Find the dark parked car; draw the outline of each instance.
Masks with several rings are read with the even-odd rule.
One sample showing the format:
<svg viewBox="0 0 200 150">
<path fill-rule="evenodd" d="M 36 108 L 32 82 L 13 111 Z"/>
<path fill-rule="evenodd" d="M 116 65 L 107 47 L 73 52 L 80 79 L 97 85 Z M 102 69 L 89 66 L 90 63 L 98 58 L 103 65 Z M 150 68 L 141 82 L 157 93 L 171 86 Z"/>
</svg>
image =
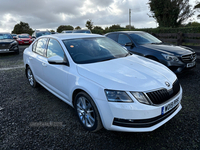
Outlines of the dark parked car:
<svg viewBox="0 0 200 150">
<path fill-rule="evenodd" d="M 192 68 L 196 66 L 196 53 L 190 48 L 182 46 L 176 46 L 164 43 L 155 37 L 148 33 L 140 31 L 122 31 L 118 32 L 115 32 L 107 33 L 106 36 L 112 39 L 128 49 L 131 53 L 137 54 L 151 59 L 159 62 L 165 65 L 169 68 L 175 73 L 180 73 L 185 70 L 188 69 Z"/>
<path fill-rule="evenodd" d="M 4 53 L 15 52 L 17 54 L 19 54 L 19 49 L 17 41 L 14 39 L 13 38 L 11 34 L 9 33 L 0 33 L 0 53 Z"/>
<path fill-rule="evenodd" d="M 18 38 L 17 37 L 17 34 L 11 34 L 14 39 Z"/>
<path fill-rule="evenodd" d="M 38 30 L 34 31 L 34 33 L 32 34 L 32 38 L 35 39 L 41 36 L 46 35 L 51 35 L 51 32 L 49 31 L 39 31 Z"/>
<path fill-rule="evenodd" d="M 73 30 L 72 34 L 73 33 L 90 33 L 92 32 L 88 29 L 81 29 L 79 30 Z"/>
<path fill-rule="evenodd" d="M 60 33 L 72 33 L 74 31 L 72 30 L 65 30 Z"/>
</svg>

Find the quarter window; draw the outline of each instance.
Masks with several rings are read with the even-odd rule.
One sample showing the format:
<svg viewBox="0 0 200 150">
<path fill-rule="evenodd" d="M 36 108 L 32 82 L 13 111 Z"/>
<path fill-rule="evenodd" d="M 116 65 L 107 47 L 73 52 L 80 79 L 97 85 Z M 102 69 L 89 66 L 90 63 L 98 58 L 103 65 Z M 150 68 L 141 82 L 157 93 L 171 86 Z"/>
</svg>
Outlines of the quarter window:
<svg viewBox="0 0 200 150">
<path fill-rule="evenodd" d="M 45 52 L 46 48 L 47 40 L 49 39 L 45 38 L 41 38 L 43 39 L 39 39 L 37 42 L 37 43 L 36 47 L 35 52 L 38 53 L 38 54 L 43 56 Z"/>
<path fill-rule="evenodd" d="M 118 43 L 122 44 L 120 45 L 125 45 L 126 43 L 130 43 L 132 41 L 128 38 L 129 37 L 124 34 L 119 34 L 118 41 Z"/>
<path fill-rule="evenodd" d="M 61 57 L 64 58 L 64 54 L 63 50 L 58 41 L 54 39 L 50 39 L 48 44 L 47 53 L 47 58 L 54 56 L 56 56 L 56 55 Z"/>
</svg>

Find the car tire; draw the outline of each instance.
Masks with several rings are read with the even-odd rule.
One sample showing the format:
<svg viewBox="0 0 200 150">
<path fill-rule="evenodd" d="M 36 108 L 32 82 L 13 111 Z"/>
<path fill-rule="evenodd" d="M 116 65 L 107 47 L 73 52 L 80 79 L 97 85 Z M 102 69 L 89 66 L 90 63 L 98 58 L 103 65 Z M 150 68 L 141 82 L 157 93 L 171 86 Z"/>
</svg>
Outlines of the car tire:
<svg viewBox="0 0 200 150">
<path fill-rule="evenodd" d="M 75 100 L 75 108 L 78 119 L 82 126 L 88 131 L 95 132 L 101 129 L 102 128 L 102 124 L 98 110 L 94 102 L 90 96 L 84 92 L 80 92 L 76 95 Z"/>
<path fill-rule="evenodd" d="M 28 81 L 32 88 L 33 86 L 33 88 L 37 87 L 38 83 L 36 81 L 32 72 L 32 71 L 29 66 L 26 68 L 26 75 L 28 79 Z"/>
</svg>

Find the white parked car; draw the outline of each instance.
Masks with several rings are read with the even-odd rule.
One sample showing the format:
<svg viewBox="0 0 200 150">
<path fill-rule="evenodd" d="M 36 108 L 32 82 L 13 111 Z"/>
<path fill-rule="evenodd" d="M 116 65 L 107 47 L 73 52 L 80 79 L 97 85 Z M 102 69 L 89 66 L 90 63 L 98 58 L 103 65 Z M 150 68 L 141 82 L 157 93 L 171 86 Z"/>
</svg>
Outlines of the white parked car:
<svg viewBox="0 0 200 150">
<path fill-rule="evenodd" d="M 26 69 L 26 74 L 29 82 L 32 87 L 36 87 L 38 83 L 65 102 L 74 107 L 79 120 L 83 127 L 87 130 L 95 132 L 103 127 L 108 130 L 131 132 L 143 132 L 152 131 L 164 124 L 177 114 L 181 109 L 182 89 L 175 74 L 162 64 L 146 58 L 137 55 L 131 54 L 124 48 L 112 40 L 104 36 L 92 34 L 81 34 L 59 34 L 43 36 L 37 39 L 25 50 L 23 55 L 24 65 Z"/>
</svg>

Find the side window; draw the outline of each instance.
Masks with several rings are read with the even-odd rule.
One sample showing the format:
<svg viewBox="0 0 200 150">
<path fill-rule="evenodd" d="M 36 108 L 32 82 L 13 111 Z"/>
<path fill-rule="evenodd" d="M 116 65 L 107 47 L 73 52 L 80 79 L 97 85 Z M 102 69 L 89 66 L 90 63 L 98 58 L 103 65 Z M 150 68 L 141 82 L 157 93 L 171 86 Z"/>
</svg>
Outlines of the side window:
<svg viewBox="0 0 200 150">
<path fill-rule="evenodd" d="M 117 42 L 117 35 L 119 34 L 109 34 L 106 36 Z"/>
<path fill-rule="evenodd" d="M 48 44 L 47 53 L 47 58 L 58 55 L 59 56 L 63 58 L 64 58 L 64 52 L 61 46 L 58 41 L 54 39 L 50 39 Z"/>
<path fill-rule="evenodd" d="M 37 43 L 36 47 L 35 52 L 38 53 L 38 54 L 43 56 L 45 52 L 46 48 L 47 40 L 49 39 L 45 38 L 41 38 L 43 39 L 39 39 L 37 42 Z"/>
<path fill-rule="evenodd" d="M 32 51 L 36 52 L 37 41 L 33 44 L 32 49 Z"/>
<path fill-rule="evenodd" d="M 119 34 L 118 41 L 119 44 L 124 45 L 127 43 L 130 43 L 131 41 L 128 37 L 127 35 L 123 34 Z"/>
</svg>

